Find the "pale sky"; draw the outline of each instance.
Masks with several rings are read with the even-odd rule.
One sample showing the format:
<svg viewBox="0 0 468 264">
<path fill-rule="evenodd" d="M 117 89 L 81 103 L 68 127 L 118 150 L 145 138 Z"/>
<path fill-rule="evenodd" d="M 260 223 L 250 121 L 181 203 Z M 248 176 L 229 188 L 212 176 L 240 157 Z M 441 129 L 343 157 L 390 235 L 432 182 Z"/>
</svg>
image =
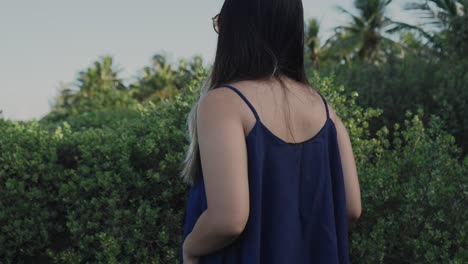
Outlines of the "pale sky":
<svg viewBox="0 0 468 264">
<path fill-rule="evenodd" d="M 215 53 L 217 34 L 212 30 L 211 19 L 219 10 L 223 0 L 172 0 L 168 1 L 156 0 L 93 0 L 82 0 L 78 1 L 56 0 L 27 1 L 21 0 L 0 0 L 0 107 L 4 118 L 14 120 L 26 120 L 39 119 L 50 111 L 50 105 L 57 94 L 61 83 L 71 83 L 75 81 L 78 72 L 85 69 L 102 56 L 107 55 L 113 56 L 118 66 L 123 69 L 120 76 L 128 83 L 135 79 L 143 67 L 149 65 L 152 56 L 157 53 L 165 53 L 171 62 L 175 63 L 180 59 L 189 59 L 194 55 L 201 55 L 206 63 L 211 63 Z M 303 0 L 306 19 L 314 17 L 320 20 L 323 29 L 321 33 L 323 39 L 329 36 L 333 27 L 345 23 L 348 18 L 333 8 L 337 4 L 351 10 L 353 0 Z M 408 21 L 409 16 L 401 11 L 402 0 L 392 2 L 390 15 L 397 20 Z"/>
</svg>

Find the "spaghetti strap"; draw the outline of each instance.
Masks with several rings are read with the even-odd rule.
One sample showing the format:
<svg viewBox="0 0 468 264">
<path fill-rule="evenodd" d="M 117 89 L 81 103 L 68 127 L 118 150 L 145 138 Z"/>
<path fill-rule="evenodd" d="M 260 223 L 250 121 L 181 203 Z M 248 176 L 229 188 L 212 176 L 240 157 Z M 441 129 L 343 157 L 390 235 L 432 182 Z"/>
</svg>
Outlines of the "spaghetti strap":
<svg viewBox="0 0 468 264">
<path fill-rule="evenodd" d="M 249 107 L 253 113 L 257 121 L 261 120 L 260 119 L 259 116 L 257 112 L 253 106 L 245 96 L 236 88 L 230 85 L 223 86 L 229 88 L 238 94 L 244 101 Z"/>
<path fill-rule="evenodd" d="M 326 109 L 326 115 L 328 121 L 329 118 L 329 112 L 328 105 L 325 99 L 320 92 L 317 91 L 318 95 L 319 94 L 323 101 Z"/>
</svg>

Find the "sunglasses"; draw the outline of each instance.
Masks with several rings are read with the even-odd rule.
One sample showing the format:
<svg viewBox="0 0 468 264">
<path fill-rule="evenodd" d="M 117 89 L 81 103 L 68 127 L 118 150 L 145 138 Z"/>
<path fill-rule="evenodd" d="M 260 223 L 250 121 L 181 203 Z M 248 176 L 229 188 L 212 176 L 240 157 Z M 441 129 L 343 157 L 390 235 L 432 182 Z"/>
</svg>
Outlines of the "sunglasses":
<svg viewBox="0 0 468 264">
<path fill-rule="evenodd" d="M 212 18 L 213 26 L 214 31 L 217 33 L 219 33 L 219 26 L 218 24 L 219 14 L 218 14 Z"/>
</svg>

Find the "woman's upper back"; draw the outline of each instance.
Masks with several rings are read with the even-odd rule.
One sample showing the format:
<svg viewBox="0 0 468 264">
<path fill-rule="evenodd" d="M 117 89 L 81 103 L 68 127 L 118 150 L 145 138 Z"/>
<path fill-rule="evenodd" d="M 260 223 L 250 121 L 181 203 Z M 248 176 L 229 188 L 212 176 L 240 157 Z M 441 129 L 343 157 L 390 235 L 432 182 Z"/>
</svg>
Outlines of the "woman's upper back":
<svg viewBox="0 0 468 264">
<path fill-rule="evenodd" d="M 325 99 L 319 94 L 307 91 L 301 87 L 292 87 L 298 96 L 290 102 L 293 116 L 292 129 L 296 137 L 296 142 L 290 141 L 282 131 L 286 131 L 280 117 L 283 112 L 277 109 L 275 114 L 273 97 L 280 98 L 279 89 L 268 93 L 269 87 L 255 86 L 246 82 L 225 86 L 238 95 L 240 113 L 245 122 L 248 163 L 249 215 L 244 231 L 232 244 L 212 254 L 201 257 L 200 262 L 213 264 L 228 263 L 348 263 L 348 248 L 346 203 L 343 177 L 335 128 L 327 111 Z M 199 179 L 192 188 L 190 192 L 184 229 L 184 238 L 190 233 L 198 218 L 208 207 L 208 203 L 204 180 L 203 171 L 200 166 Z M 310 121 L 311 118 L 319 121 Z M 318 95 L 318 101 L 314 95 Z"/>
<path fill-rule="evenodd" d="M 281 141 L 294 144 L 304 142 L 314 137 L 324 127 L 327 117 L 327 110 L 323 101 L 319 93 L 309 86 L 289 79 L 284 79 L 284 83 L 288 90 L 286 92 L 279 82 L 253 81 L 245 81 L 233 83 L 230 85 L 238 90 L 247 100 L 251 104 L 251 108 L 241 97 L 233 96 L 232 100 L 236 100 L 239 105 L 240 113 L 243 122 L 246 137 L 254 127 L 257 121 L 261 123 L 267 130 Z M 334 117 L 332 112 L 331 118 L 333 121 Z"/>
</svg>

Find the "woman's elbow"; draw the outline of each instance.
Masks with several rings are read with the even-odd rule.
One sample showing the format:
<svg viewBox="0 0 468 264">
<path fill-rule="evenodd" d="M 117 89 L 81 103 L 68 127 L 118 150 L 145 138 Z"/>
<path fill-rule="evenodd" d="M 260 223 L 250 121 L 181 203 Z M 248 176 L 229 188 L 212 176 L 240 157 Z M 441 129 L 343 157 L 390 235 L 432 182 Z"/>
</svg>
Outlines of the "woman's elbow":
<svg viewBox="0 0 468 264">
<path fill-rule="evenodd" d="M 359 207 L 354 208 L 348 212 L 348 217 L 351 222 L 357 222 L 359 219 L 362 213 L 362 209 L 359 205 Z"/>
<path fill-rule="evenodd" d="M 246 224 L 241 224 L 235 223 L 237 224 L 232 224 L 228 226 L 225 230 L 227 235 L 234 236 L 239 236 L 245 229 Z"/>
<path fill-rule="evenodd" d="M 213 219 L 216 224 L 218 232 L 229 236 L 237 236 L 241 234 L 244 230 L 247 224 L 248 218 L 248 213 L 241 213 L 237 214 L 226 214 L 220 215 L 214 219 Z"/>
<path fill-rule="evenodd" d="M 244 216 L 234 216 L 229 219 L 231 220 L 227 220 L 225 231 L 230 235 L 237 236 L 241 234 L 244 231 L 247 224 L 248 218 L 248 214 Z"/>
</svg>

